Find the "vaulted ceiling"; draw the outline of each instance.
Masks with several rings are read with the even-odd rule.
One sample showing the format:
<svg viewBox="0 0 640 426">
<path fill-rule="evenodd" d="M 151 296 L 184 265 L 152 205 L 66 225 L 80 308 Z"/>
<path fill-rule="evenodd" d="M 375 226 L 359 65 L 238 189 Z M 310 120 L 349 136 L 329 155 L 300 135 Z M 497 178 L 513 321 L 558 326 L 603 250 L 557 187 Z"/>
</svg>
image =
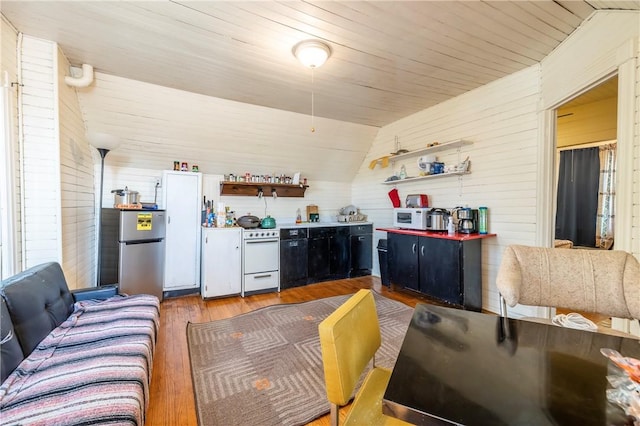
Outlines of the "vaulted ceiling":
<svg viewBox="0 0 640 426">
<path fill-rule="evenodd" d="M 315 95 L 315 115 L 370 126 L 382 126 L 539 62 L 557 46 L 597 9 L 623 9 L 640 10 L 640 1 L 323 1 L 25 1 L 2 0 L 2 13 L 20 32 L 57 42 L 73 65 L 90 64 L 99 72 L 209 96 L 306 114 L 311 114 L 311 90 Z M 332 55 L 326 64 L 312 73 L 297 62 L 290 49 L 304 39 L 320 39 L 331 46 Z"/>
</svg>

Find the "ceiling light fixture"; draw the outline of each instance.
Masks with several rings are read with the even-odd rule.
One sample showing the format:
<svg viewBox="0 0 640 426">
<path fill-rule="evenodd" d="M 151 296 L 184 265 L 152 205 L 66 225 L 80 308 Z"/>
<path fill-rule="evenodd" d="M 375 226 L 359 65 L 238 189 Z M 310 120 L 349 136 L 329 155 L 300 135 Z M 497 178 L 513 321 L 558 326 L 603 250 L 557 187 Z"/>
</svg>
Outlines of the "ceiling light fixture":
<svg viewBox="0 0 640 426">
<path fill-rule="evenodd" d="M 314 82 L 314 70 L 324 64 L 331 54 L 331 48 L 324 42 L 317 40 L 306 40 L 300 42 L 293 47 L 292 50 L 293 55 L 306 67 L 311 69 L 312 88 L 311 97 L 311 132 L 315 132 L 314 119 L 315 114 L 314 107 L 314 92 L 313 88 Z"/>
<path fill-rule="evenodd" d="M 295 45 L 292 50 L 294 56 L 305 66 L 311 68 L 317 68 L 323 65 L 330 56 L 332 52 L 328 44 L 318 40 L 305 40 Z"/>
</svg>

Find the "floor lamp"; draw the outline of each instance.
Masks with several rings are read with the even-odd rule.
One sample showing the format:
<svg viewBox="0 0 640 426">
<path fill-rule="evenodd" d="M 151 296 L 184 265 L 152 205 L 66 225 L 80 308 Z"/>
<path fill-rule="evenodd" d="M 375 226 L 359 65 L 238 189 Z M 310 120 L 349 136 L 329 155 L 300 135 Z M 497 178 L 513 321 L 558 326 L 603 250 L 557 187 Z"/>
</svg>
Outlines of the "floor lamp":
<svg viewBox="0 0 640 426">
<path fill-rule="evenodd" d="M 101 236 L 102 213 L 103 199 L 104 171 L 104 161 L 107 154 L 112 150 L 118 147 L 119 143 L 119 139 L 115 136 L 103 133 L 90 133 L 87 135 L 90 142 L 98 151 L 101 158 L 100 181 L 100 187 L 98 195 L 99 203 L 96 225 L 97 227 L 97 256 L 96 279 L 96 285 L 101 286 L 101 261 L 102 257 Z"/>
</svg>

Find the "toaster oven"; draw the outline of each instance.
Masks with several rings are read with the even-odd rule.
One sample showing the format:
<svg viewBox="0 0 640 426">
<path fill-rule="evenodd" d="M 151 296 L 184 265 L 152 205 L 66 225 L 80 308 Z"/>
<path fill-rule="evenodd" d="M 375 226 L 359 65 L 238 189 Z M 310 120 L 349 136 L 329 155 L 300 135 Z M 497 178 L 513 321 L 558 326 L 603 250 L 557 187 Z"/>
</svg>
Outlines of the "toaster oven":
<svg viewBox="0 0 640 426">
<path fill-rule="evenodd" d="M 429 208 L 393 208 L 393 226 L 399 228 L 417 230 L 427 230 L 427 219 Z"/>
</svg>

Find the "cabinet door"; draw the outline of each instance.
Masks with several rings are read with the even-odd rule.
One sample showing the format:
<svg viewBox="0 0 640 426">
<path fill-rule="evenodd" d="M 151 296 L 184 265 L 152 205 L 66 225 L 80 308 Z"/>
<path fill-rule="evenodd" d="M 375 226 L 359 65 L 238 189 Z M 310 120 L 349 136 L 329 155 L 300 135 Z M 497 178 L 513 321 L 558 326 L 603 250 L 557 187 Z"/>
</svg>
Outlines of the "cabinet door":
<svg viewBox="0 0 640 426">
<path fill-rule="evenodd" d="M 419 252 L 420 264 L 420 291 L 434 298 L 450 303 L 460 305 L 462 304 L 461 274 L 460 251 L 460 242 L 445 239 L 420 237 L 420 248 Z"/>
<path fill-rule="evenodd" d="M 329 279 L 330 275 L 330 237 L 320 237 L 312 238 L 310 237 L 308 241 L 308 277 L 310 283 L 317 282 Z"/>
<path fill-rule="evenodd" d="M 308 256 L 308 240 L 304 237 L 303 239 L 281 240 L 280 245 L 280 288 L 283 289 L 306 285 L 307 284 L 308 272 L 307 260 Z"/>
<path fill-rule="evenodd" d="M 200 284 L 200 258 L 201 182 L 201 174 L 188 172 L 165 172 L 163 184 L 163 196 L 167 219 L 166 230 L 165 263 L 164 290 L 198 288 Z"/>
<path fill-rule="evenodd" d="M 418 291 L 419 290 L 418 259 L 418 236 L 390 233 L 388 235 L 388 246 L 389 266 L 390 280 L 392 284 Z"/>
<path fill-rule="evenodd" d="M 352 235 L 350 243 L 351 257 L 351 264 L 350 277 L 366 275 L 370 275 L 372 266 L 373 237 L 372 234 L 366 234 L 364 235 Z"/>
<path fill-rule="evenodd" d="M 204 231 L 202 241 L 202 261 L 201 276 L 202 286 L 201 293 L 203 298 L 216 297 L 241 293 L 242 274 L 241 259 L 241 229 L 221 229 Z"/>
<path fill-rule="evenodd" d="M 350 263 L 350 245 L 349 241 L 350 239 L 349 230 L 345 227 L 337 227 L 336 234 L 330 237 L 330 274 L 332 279 L 341 279 L 349 277 Z"/>
</svg>

